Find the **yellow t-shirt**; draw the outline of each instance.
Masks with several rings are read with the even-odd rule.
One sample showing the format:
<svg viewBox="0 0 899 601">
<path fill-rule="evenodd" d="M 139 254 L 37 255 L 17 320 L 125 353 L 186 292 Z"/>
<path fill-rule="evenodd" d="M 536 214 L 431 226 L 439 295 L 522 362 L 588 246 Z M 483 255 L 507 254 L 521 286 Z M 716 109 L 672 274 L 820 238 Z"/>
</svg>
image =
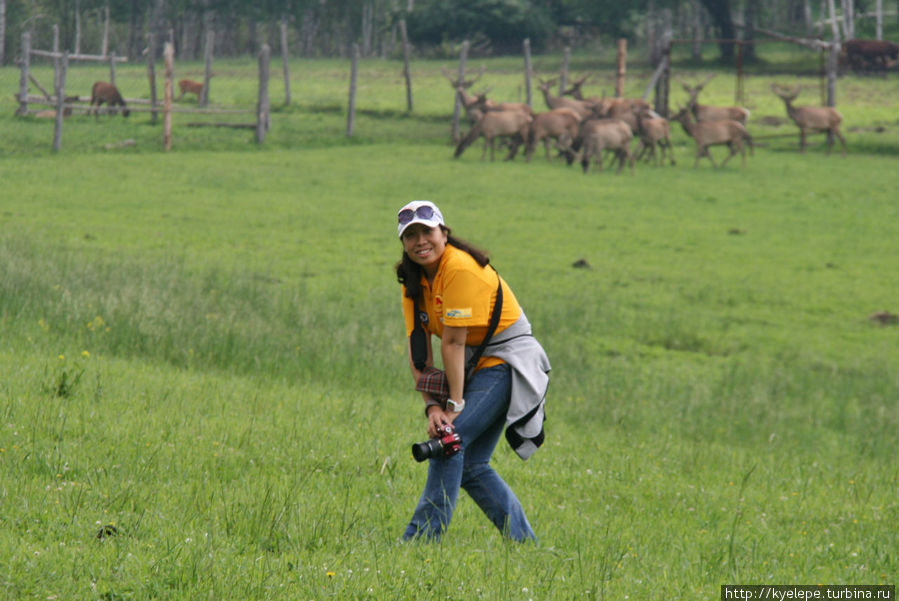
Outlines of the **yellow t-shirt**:
<svg viewBox="0 0 899 601">
<path fill-rule="evenodd" d="M 422 285 L 427 322 L 422 324 L 426 332 L 442 338 L 443 326 L 468 327 L 466 345 L 478 347 L 487 333 L 496 295 L 498 273 L 489 266 L 483 268 L 465 251 L 448 244 L 445 248 L 432 285 L 422 276 Z M 498 334 L 518 320 L 522 311 L 517 299 L 501 277 L 503 294 L 503 302 L 498 326 L 494 335 Z M 404 287 L 402 301 L 407 336 L 411 334 L 414 326 L 413 301 L 405 296 Z M 486 356 L 487 350 L 479 362 L 478 369 L 504 363 L 499 359 Z"/>
</svg>

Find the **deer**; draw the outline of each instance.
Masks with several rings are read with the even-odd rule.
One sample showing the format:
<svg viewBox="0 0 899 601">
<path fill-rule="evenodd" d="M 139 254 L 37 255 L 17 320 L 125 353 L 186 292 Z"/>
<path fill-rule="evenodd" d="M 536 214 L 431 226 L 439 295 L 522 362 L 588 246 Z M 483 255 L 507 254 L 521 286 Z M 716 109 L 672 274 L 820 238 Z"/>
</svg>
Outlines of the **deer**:
<svg viewBox="0 0 899 601">
<path fill-rule="evenodd" d="M 685 106 L 669 119 L 679 122 L 687 134 L 695 140 L 697 150 L 694 168 L 698 167 L 700 158 L 704 156 L 708 158 L 714 167 L 719 167 L 709 151 L 709 147 L 715 145 L 727 145 L 730 151 L 728 156 L 722 163 L 720 167 L 724 167 L 727 163 L 738 151 L 741 155 L 742 164 L 745 168 L 745 152 L 744 141 L 753 150 L 752 138 L 744 126 L 739 122 L 732 120 L 727 120 L 700 122 L 693 122 L 689 108 Z"/>
<path fill-rule="evenodd" d="M 603 170 L 602 157 L 602 150 L 613 150 L 619 163 L 616 173 L 621 173 L 626 161 L 630 164 L 631 173 L 634 174 L 634 158 L 630 150 L 630 144 L 633 137 L 633 133 L 628 125 L 619 119 L 602 119 L 592 118 L 581 122 L 578 134 L 571 146 L 565 153 L 569 165 L 574 161 L 579 150 L 581 154 L 580 162 L 584 174 L 588 172 L 591 160 L 594 159 L 599 171 Z"/>
<path fill-rule="evenodd" d="M 176 100 L 180 101 L 187 92 L 194 94 L 198 101 L 202 94 L 203 87 L 202 83 L 189 79 L 181 79 L 178 83 L 180 94 Z"/>
<path fill-rule="evenodd" d="M 568 108 L 561 108 L 534 115 L 530 128 L 525 153 L 526 160 L 530 161 L 538 142 L 543 141 L 547 160 L 551 160 L 549 142 L 551 138 L 555 138 L 558 144 L 567 148 L 578 134 L 581 117 L 576 111 Z"/>
<path fill-rule="evenodd" d="M 650 109 L 646 108 L 641 110 L 637 113 L 638 133 L 641 142 L 635 157 L 639 158 L 648 151 L 650 157 L 658 167 L 660 159 L 664 163 L 666 151 L 669 157 L 670 165 L 676 165 L 670 137 L 670 125 L 668 121 Z M 661 149 L 660 156 L 655 155 L 657 146 Z"/>
<path fill-rule="evenodd" d="M 495 157 L 494 148 L 496 137 L 511 137 L 512 143 L 509 154 L 505 160 L 512 160 L 517 153 L 518 149 L 528 138 L 532 116 L 519 111 L 489 111 L 483 115 L 458 144 L 454 154 L 454 158 L 459 158 L 466 148 L 479 138 L 483 136 L 485 140 L 481 160 L 485 159 L 488 145 L 490 149 L 490 160 L 493 161 Z"/>
<path fill-rule="evenodd" d="M 590 103 L 586 101 L 568 98 L 561 96 L 553 96 L 549 88 L 557 83 L 555 79 L 546 81 L 538 79 L 539 83 L 538 88 L 543 94 L 547 107 L 551 110 L 561 108 L 568 108 L 574 110 L 584 119 L 593 116 L 593 107 Z"/>
<path fill-rule="evenodd" d="M 34 117 L 39 118 L 57 118 L 57 109 L 52 109 L 42 110 L 34 113 Z M 65 96 L 65 103 L 66 105 L 77 102 L 81 99 L 77 96 Z M 63 114 L 63 118 L 71 116 L 72 112 L 72 106 L 64 106 L 62 115 Z"/>
<path fill-rule="evenodd" d="M 481 104 L 481 108 L 485 111 L 503 111 L 514 110 L 522 112 L 532 116 L 534 115 L 533 110 L 527 103 L 513 102 L 498 102 L 491 100 L 486 97 L 488 92 L 493 88 L 489 87 L 476 96 Z"/>
<path fill-rule="evenodd" d="M 117 88 L 111 83 L 100 81 L 93 83 L 90 103 L 90 107 L 93 107 L 95 117 L 98 117 L 100 106 L 105 102 L 109 106 L 112 113 L 115 114 L 117 110 L 115 106 L 123 106 L 123 117 L 129 117 L 130 111 Z"/>
<path fill-rule="evenodd" d="M 736 121 L 745 127 L 747 125 L 750 114 L 749 110 L 745 108 L 736 106 L 728 107 L 723 107 L 707 105 L 702 105 L 698 103 L 698 96 L 708 82 L 714 78 L 716 74 L 712 74 L 697 86 L 690 86 L 684 81 L 678 80 L 689 97 L 687 108 L 690 110 L 697 122 L 701 122 L 725 120 L 731 120 Z"/>
<path fill-rule="evenodd" d="M 840 112 L 832 107 L 795 106 L 791 103 L 796 99 L 801 89 L 800 85 L 790 90 L 772 83 L 772 91 L 784 101 L 787 113 L 800 130 L 800 152 L 805 153 L 807 133 L 828 132 L 827 147 L 827 155 L 831 152 L 833 144 L 833 135 L 839 139 L 842 147 L 842 156 L 846 155 L 847 149 L 845 140 L 840 131 L 842 116 Z"/>
<path fill-rule="evenodd" d="M 486 70 L 486 66 L 482 66 L 479 72 L 473 79 L 467 80 L 454 78 L 446 69 L 445 67 L 441 67 L 441 72 L 448 81 L 454 90 L 459 101 L 466 113 L 469 123 L 475 124 L 488 108 L 495 103 L 486 99 L 486 94 L 489 89 L 482 92 L 483 98 L 479 95 L 471 95 L 466 92 L 483 76 Z"/>
<path fill-rule="evenodd" d="M 582 86 L 589 78 L 589 76 L 585 76 L 574 81 L 569 88 L 563 91 L 562 96 L 567 95 L 571 96 L 575 99 L 584 101 L 594 105 L 601 116 L 606 116 L 610 113 L 626 110 L 632 110 L 636 111 L 646 108 L 651 108 L 649 104 L 646 100 L 639 98 L 619 98 L 597 97 L 585 98 L 582 91 Z M 611 118 L 621 118 L 619 117 L 608 117 Z"/>
</svg>

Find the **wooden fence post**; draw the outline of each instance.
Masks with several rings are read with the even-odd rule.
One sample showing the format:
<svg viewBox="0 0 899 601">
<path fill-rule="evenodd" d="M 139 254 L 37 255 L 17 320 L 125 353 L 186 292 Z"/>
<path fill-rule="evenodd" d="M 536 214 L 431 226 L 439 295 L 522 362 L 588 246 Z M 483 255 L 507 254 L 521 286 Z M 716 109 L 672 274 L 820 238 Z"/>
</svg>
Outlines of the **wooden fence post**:
<svg viewBox="0 0 899 601">
<path fill-rule="evenodd" d="M 259 88 L 257 108 L 256 141 L 259 144 L 263 143 L 270 124 L 270 108 L 268 88 L 269 80 L 270 58 L 270 48 L 268 44 L 263 44 L 259 56 Z"/>
<path fill-rule="evenodd" d="M 410 51 L 407 32 L 406 23 L 405 19 L 400 19 L 399 26 L 403 50 L 403 54 L 404 66 L 403 73 L 406 85 L 407 110 L 410 114 L 413 110 L 413 99 L 410 66 Z"/>
<path fill-rule="evenodd" d="M 173 44 L 166 42 L 164 49 L 165 79 L 164 88 L 163 117 L 163 134 L 164 148 L 167 151 L 171 150 L 172 140 L 172 109 L 173 87 L 174 59 L 174 49 Z"/>
<path fill-rule="evenodd" d="M 61 57 L 59 54 L 59 28 L 58 24 L 54 24 L 53 29 L 53 42 L 52 51 L 54 55 L 53 59 L 54 73 L 53 88 L 55 91 L 58 85 L 60 71 L 60 63 Z"/>
<path fill-rule="evenodd" d="M 56 84 L 55 92 L 56 94 L 56 116 L 54 132 L 53 148 L 53 152 L 58 152 L 60 148 L 61 142 L 62 128 L 64 116 L 66 74 L 69 60 L 69 54 L 67 50 L 63 56 L 59 75 Z"/>
<path fill-rule="evenodd" d="M 623 97 L 625 85 L 627 58 L 627 42 L 626 38 L 620 38 L 617 42 L 617 70 L 616 89 L 615 96 L 619 98 Z"/>
<path fill-rule="evenodd" d="M 116 52 L 114 51 L 109 54 L 110 70 L 110 82 L 114 87 L 116 84 Z"/>
<path fill-rule="evenodd" d="M 156 123 L 157 119 L 157 92 L 155 66 L 155 42 L 156 38 L 154 33 L 150 32 L 148 34 L 148 77 L 150 89 L 151 117 L 151 123 Z"/>
<path fill-rule="evenodd" d="M 289 59 L 288 36 L 288 26 L 287 17 L 283 15 L 281 22 L 281 34 L 280 38 L 284 85 L 285 91 L 285 106 L 289 106 L 291 102 L 290 77 L 289 72 Z"/>
<path fill-rule="evenodd" d="M 211 69 L 212 69 L 213 51 L 215 36 L 215 32 L 211 30 L 207 31 L 205 49 L 205 67 L 204 82 L 199 101 L 199 105 L 202 107 L 206 107 L 208 103 L 210 80 L 212 76 Z"/>
<path fill-rule="evenodd" d="M 355 116 L 355 107 L 358 67 L 360 51 L 358 43 L 354 43 L 352 47 L 352 61 L 350 82 L 349 95 L 349 103 L 347 120 L 346 137 L 353 137 Z"/>
<path fill-rule="evenodd" d="M 532 79 L 531 56 L 530 39 L 526 38 L 523 43 L 523 47 L 525 66 L 525 78 L 526 102 L 528 106 L 532 106 L 532 84 L 531 77 Z"/>
<path fill-rule="evenodd" d="M 559 96 L 563 96 L 566 89 L 570 59 L 570 54 L 571 50 L 569 45 L 564 47 L 562 65 L 559 81 Z"/>
<path fill-rule="evenodd" d="M 22 33 L 22 48 L 21 67 L 19 87 L 19 107 L 16 114 L 21 115 L 27 114 L 28 108 L 28 88 L 31 45 L 31 34 L 27 31 Z"/>
<path fill-rule="evenodd" d="M 454 93 L 454 105 L 451 134 L 455 145 L 460 141 L 460 134 L 459 129 L 461 108 L 461 101 L 458 93 Z M 457 81 L 461 83 L 464 79 L 467 57 L 469 46 L 469 40 L 464 40 L 461 46 L 460 53 L 458 76 Z"/>
<path fill-rule="evenodd" d="M 662 116 L 667 118 L 669 114 L 670 76 L 670 57 L 672 46 L 671 40 L 667 40 L 662 49 L 661 59 L 657 70 L 658 78 L 655 87 L 655 93 L 654 110 Z"/>
<path fill-rule="evenodd" d="M 109 2 L 107 2 L 104 9 L 104 15 L 105 15 L 103 32 L 101 46 L 101 56 L 107 56 L 108 50 L 109 31 L 110 25 L 110 15 Z"/>
</svg>

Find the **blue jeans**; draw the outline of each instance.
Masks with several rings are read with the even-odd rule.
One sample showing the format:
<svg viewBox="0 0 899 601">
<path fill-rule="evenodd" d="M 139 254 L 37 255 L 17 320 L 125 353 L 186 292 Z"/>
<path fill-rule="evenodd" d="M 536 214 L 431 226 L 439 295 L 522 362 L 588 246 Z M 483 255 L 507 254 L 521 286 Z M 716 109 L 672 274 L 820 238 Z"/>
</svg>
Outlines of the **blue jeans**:
<svg viewBox="0 0 899 601">
<path fill-rule="evenodd" d="M 451 458 L 430 458 L 427 480 L 424 491 L 403 537 L 407 540 L 418 538 L 438 539 L 449 525 L 457 500 L 460 487 L 466 491 L 497 528 L 506 536 L 516 541 L 533 540 L 535 535 L 517 498 L 509 487 L 488 463 L 503 430 L 511 393 L 511 368 L 505 364 L 478 370 L 466 387 L 465 394 L 466 407 L 452 423 L 462 439 L 462 450 Z"/>
</svg>

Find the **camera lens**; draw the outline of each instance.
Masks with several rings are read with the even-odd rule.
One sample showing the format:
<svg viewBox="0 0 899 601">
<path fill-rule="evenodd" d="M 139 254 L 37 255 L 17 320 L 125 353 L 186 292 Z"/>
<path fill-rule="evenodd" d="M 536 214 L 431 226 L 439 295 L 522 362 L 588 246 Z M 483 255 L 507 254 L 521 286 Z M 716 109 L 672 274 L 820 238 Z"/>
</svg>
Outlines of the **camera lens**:
<svg viewBox="0 0 899 601">
<path fill-rule="evenodd" d="M 417 462 L 422 462 L 438 454 L 443 446 L 440 439 L 430 439 L 430 440 L 412 445 L 412 455 Z"/>
</svg>

